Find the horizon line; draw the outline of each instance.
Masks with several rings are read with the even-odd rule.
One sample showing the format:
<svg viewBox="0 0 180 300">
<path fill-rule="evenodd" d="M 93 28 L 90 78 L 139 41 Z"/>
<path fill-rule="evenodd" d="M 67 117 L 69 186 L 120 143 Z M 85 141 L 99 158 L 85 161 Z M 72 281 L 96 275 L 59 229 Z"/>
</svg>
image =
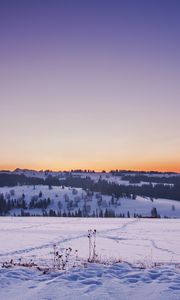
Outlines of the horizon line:
<svg viewBox="0 0 180 300">
<path fill-rule="evenodd" d="M 18 170 L 26 171 L 43 172 L 78 172 L 78 171 L 86 173 L 110 173 L 111 171 L 126 172 L 135 172 L 139 173 L 143 172 L 148 173 L 171 173 L 180 174 L 180 171 L 170 171 L 164 170 L 164 171 L 156 169 L 155 170 L 149 169 L 121 169 L 117 168 L 107 169 L 98 169 L 80 168 L 62 169 L 52 169 L 48 168 L 42 169 L 21 168 L 17 167 L 18 168 L 8 169 L 0 169 L 0 172 L 14 172 Z"/>
</svg>

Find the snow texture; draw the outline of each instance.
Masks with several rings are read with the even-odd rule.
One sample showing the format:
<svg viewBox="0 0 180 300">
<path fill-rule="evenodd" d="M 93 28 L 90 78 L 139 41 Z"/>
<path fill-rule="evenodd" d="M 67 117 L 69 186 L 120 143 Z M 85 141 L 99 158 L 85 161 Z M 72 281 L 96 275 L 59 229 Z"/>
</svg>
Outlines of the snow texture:
<svg viewBox="0 0 180 300">
<path fill-rule="evenodd" d="M 65 271 L 52 271 L 45 274 L 33 268 L 17 267 L 4 269 L 0 267 L 0 299 L 18 300 L 77 299 L 102 299 L 107 300 L 111 299 L 134 300 L 144 299 L 151 300 L 180 300 L 180 294 L 180 219 L 120 219 L 62 218 L 30 217 L 26 218 L 0 217 L 0 258 L 1 266 L 4 261 L 16 260 L 20 259 L 25 262 L 32 260 L 39 265 L 53 264 L 53 245 L 55 244 L 62 250 L 68 247 L 78 250 L 79 261 L 84 262 L 88 257 L 88 244 L 87 231 L 91 228 L 97 230 L 97 253 L 99 261 L 105 263 L 86 263 L 73 269 L 69 268 Z M 114 262 L 119 260 L 119 264 Z"/>
</svg>

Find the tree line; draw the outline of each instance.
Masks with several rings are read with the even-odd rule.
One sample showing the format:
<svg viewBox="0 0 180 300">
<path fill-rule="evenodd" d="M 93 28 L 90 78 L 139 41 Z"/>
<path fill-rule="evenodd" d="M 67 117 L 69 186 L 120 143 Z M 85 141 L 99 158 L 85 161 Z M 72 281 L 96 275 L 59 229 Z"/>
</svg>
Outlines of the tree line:
<svg viewBox="0 0 180 300">
<path fill-rule="evenodd" d="M 24 194 L 18 199 L 5 199 L 4 195 L 2 192 L 0 195 L 0 216 L 5 215 L 12 209 L 21 209 L 23 210 L 37 208 L 45 209 L 49 206 L 51 202 L 50 198 L 46 199 L 37 199 L 36 196 L 33 196 L 29 204 L 25 201 L 25 197 Z"/>
<path fill-rule="evenodd" d="M 100 179 L 98 182 L 94 182 L 90 177 L 83 178 L 79 177 L 69 176 L 64 180 L 59 182 L 62 185 L 76 187 L 80 187 L 86 190 L 88 189 L 89 190 L 95 192 L 99 192 L 104 195 L 110 195 L 114 194 L 116 198 L 123 197 L 132 197 L 132 195 L 136 195 L 148 197 L 153 198 L 163 198 L 167 199 L 180 200 L 180 183 L 174 184 L 172 187 L 171 185 L 159 184 L 154 185 L 150 183 L 151 184 L 143 184 L 142 186 L 130 185 L 119 185 L 119 184 Z"/>
<path fill-rule="evenodd" d="M 118 198 L 119 197 L 130 197 L 134 195 L 144 196 L 152 198 L 162 198 L 167 199 L 180 200 L 180 181 L 178 181 L 172 185 L 168 185 L 160 183 L 153 185 L 152 183 L 146 184 L 142 184 L 141 186 L 133 185 L 120 185 L 116 183 L 110 182 L 101 179 L 97 182 L 93 181 L 88 175 L 86 178 L 82 178 L 79 176 L 73 176 L 73 174 L 68 174 L 65 179 L 59 179 L 58 177 L 54 177 L 50 175 L 45 179 L 41 178 L 33 177 L 26 177 L 25 175 L 7 174 L 0 174 L 0 187 L 5 186 L 28 185 L 49 185 L 49 187 L 54 186 L 58 186 L 77 187 L 82 188 L 85 190 L 89 190 L 93 192 L 99 192 L 104 195 L 114 195 Z"/>
<path fill-rule="evenodd" d="M 144 182 L 153 183 L 170 184 L 180 184 L 180 176 L 168 176 L 170 177 L 163 176 L 161 177 L 157 176 L 139 175 L 122 175 L 121 178 L 121 180 L 129 181 L 129 183 L 137 183 Z"/>
</svg>

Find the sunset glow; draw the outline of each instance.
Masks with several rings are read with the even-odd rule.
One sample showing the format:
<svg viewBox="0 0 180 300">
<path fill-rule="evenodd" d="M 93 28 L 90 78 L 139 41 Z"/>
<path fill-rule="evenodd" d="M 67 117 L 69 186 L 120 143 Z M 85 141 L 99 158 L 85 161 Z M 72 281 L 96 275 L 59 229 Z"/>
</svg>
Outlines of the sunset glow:
<svg viewBox="0 0 180 300">
<path fill-rule="evenodd" d="M 1 139 L 0 152 L 0 169 L 28 168 L 37 170 L 44 169 L 62 170 L 81 169 L 107 170 L 118 169 L 171 171 L 180 172 L 180 38 L 179 34 L 180 24 L 180 2 L 175 0 L 171 1 L 115 1 L 17 1 L 0 1 L 0 38 L 1 42 L 0 69 L 0 102 L 1 112 L 0 135 Z"/>
</svg>

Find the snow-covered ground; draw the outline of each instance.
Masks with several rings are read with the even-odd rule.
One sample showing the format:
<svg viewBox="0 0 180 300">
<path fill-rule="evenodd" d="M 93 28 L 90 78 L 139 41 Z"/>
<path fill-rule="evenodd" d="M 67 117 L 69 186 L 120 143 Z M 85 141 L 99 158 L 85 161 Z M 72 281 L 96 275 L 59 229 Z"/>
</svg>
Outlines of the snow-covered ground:
<svg viewBox="0 0 180 300">
<path fill-rule="evenodd" d="M 108 210 L 113 210 L 119 217 L 119 214 L 124 214 L 126 217 L 128 210 L 132 218 L 136 214 L 144 216 L 151 216 L 151 211 L 154 206 L 157 210 L 158 214 L 162 217 L 180 218 L 180 201 L 169 200 L 165 199 L 151 199 L 147 197 L 143 197 L 137 196 L 136 199 L 124 198 L 114 199 L 112 204 L 112 196 L 99 195 L 95 193 L 91 196 L 87 196 L 85 191 L 80 188 L 58 187 L 53 186 L 50 190 L 48 186 L 40 185 L 36 186 L 25 186 L 5 187 L 0 187 L 0 194 L 3 194 L 6 200 L 11 199 L 22 199 L 22 194 L 28 207 L 28 205 L 34 196 L 38 201 L 44 199 L 50 198 L 51 203 L 46 210 L 48 213 L 50 209 L 53 209 L 57 214 L 60 209 L 63 214 L 64 210 L 67 214 L 70 210 L 71 213 L 79 210 L 80 208 L 83 212 L 84 204 L 89 215 L 90 215 L 94 212 L 98 212 Z M 35 208 L 37 209 L 26 209 L 25 211 L 31 214 L 35 214 L 42 215 L 44 210 Z M 10 213 L 12 215 L 16 214 L 17 215 L 21 215 L 21 209 L 12 209 Z M 40 192 L 43 194 L 39 197 Z"/>
<path fill-rule="evenodd" d="M 32 177 L 36 178 L 45 179 L 49 176 L 56 177 L 60 179 L 60 180 L 65 179 L 68 174 L 71 173 L 71 175 L 75 177 L 79 177 L 83 178 L 90 177 L 93 181 L 98 182 L 99 179 L 104 180 L 105 180 L 112 183 L 112 182 L 120 185 L 133 185 L 142 186 L 142 184 L 149 184 L 149 181 L 145 182 L 141 181 L 140 183 L 130 183 L 129 180 L 122 180 L 122 176 L 125 175 L 136 176 L 143 175 L 154 178 L 165 178 L 176 177 L 174 176 L 180 177 L 180 173 L 154 173 L 148 172 L 144 174 L 144 172 L 127 172 L 129 173 L 123 172 L 121 174 L 121 176 L 118 176 L 109 172 L 71 172 L 55 171 L 45 170 L 47 171 L 40 170 L 40 171 L 25 169 L 19 169 L 19 168 L 13 171 L 0 171 L 0 174 L 5 174 L 24 175 L 27 177 Z M 152 183 L 156 185 L 156 182 Z"/>
<path fill-rule="evenodd" d="M 16 267 L 6 269 L 0 268 L 0 300 L 10 299 L 22 300 L 33 299 L 37 300 L 46 299 L 110 299 L 137 300 L 141 299 L 154 300 L 180 300 L 180 219 L 123 219 L 67 218 L 49 218 L 43 217 L 29 218 L 0 217 L 0 260 L 1 264 L 12 259 L 16 262 L 20 260 L 25 263 L 31 260 L 40 266 L 53 265 L 53 247 L 54 243 L 61 253 L 68 247 L 72 248 L 72 257 L 78 266 L 72 270 L 69 266 L 66 271 L 51 272 L 44 274 L 34 268 Z M 87 236 L 89 229 L 97 229 L 96 245 L 97 260 L 109 264 L 95 263 L 84 264 L 89 254 L 89 240 Z M 78 250 L 78 258 L 73 258 L 74 250 Z"/>
</svg>

